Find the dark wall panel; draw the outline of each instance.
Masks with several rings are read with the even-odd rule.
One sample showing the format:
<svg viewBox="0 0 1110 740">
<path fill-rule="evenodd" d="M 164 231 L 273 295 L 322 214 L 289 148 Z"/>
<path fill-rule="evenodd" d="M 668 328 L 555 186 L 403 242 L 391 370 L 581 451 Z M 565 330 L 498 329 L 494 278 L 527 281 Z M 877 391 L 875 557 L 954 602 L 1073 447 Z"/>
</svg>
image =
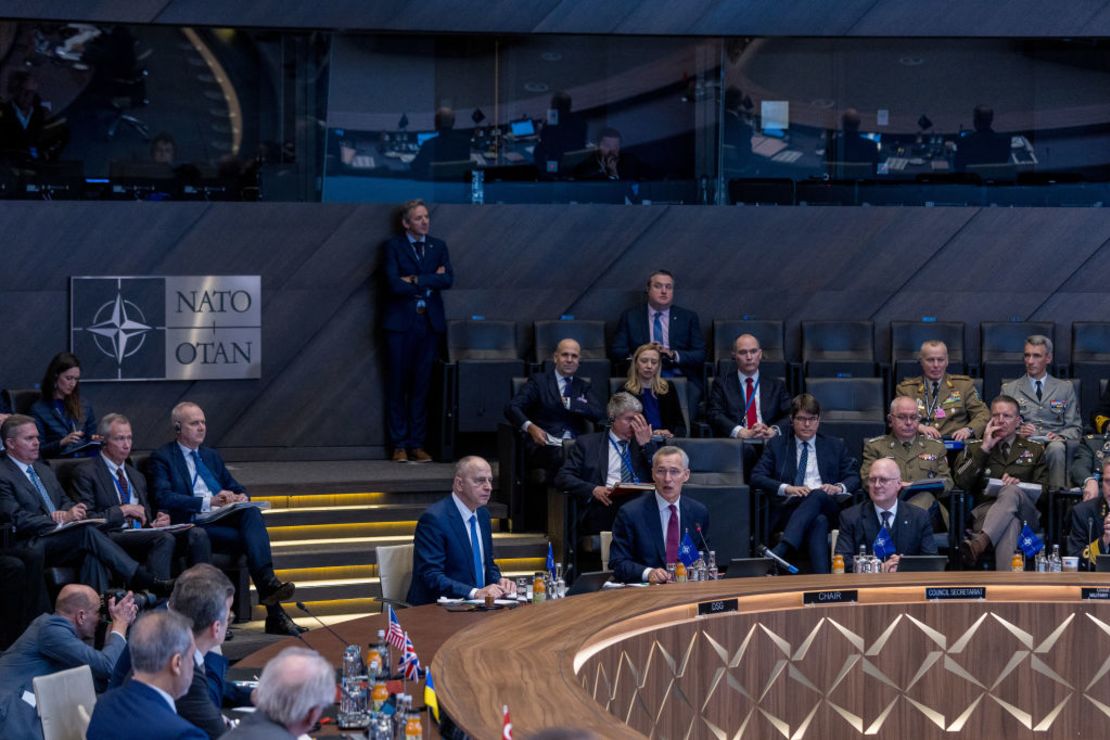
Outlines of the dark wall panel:
<svg viewBox="0 0 1110 740">
<path fill-rule="evenodd" d="M 608 321 L 610 333 L 621 310 L 642 303 L 646 274 L 665 266 L 677 276 L 677 303 L 698 311 L 707 334 L 715 318 L 753 317 L 786 321 L 789 354 L 797 354 L 799 322 L 804 319 L 871 319 L 877 322 L 880 357 L 889 353 L 888 321 L 929 316 L 966 321 L 973 360 L 980 321 L 1016 317 L 1058 321 L 1058 360 L 1067 361 L 1071 321 L 1105 319 L 1110 313 L 1104 278 L 1110 269 L 1110 212 L 1104 209 L 1042 209 L 628 206 L 572 205 L 489 206 L 441 205 L 432 207 L 433 232 L 449 242 L 457 282 L 445 299 L 451 319 L 478 315 L 519 321 L 522 326 L 566 314 Z M 133 418 L 139 447 L 150 447 L 169 438 L 169 408 L 186 397 L 205 406 L 214 444 L 267 454 L 379 455 L 384 444 L 381 339 L 377 318 L 381 287 L 380 246 L 397 221 L 389 205 L 6 202 L 0 203 L 0 229 L 5 234 L 4 267 L 0 271 L 0 311 L 4 317 L 0 385 L 23 388 L 37 382 L 50 355 L 68 345 L 68 277 L 80 274 L 261 274 L 263 282 L 263 379 L 253 381 L 88 384 L 85 392 L 99 413 L 119 409 Z"/>
</svg>

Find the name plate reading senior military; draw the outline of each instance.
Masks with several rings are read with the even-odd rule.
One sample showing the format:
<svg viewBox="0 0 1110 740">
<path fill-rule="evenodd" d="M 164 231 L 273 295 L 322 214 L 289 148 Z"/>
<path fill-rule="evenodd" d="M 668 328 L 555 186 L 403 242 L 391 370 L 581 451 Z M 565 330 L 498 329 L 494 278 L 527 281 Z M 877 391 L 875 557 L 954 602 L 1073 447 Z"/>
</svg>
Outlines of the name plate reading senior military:
<svg viewBox="0 0 1110 740">
<path fill-rule="evenodd" d="M 1110 600 L 1110 587 L 1083 587 L 1081 590 L 1081 598 L 1084 600 Z"/>
<path fill-rule="evenodd" d="M 858 602 L 858 590 L 831 590 L 829 591 L 803 592 L 803 603 L 806 605 Z"/>
<path fill-rule="evenodd" d="M 738 612 L 738 598 L 732 598 L 698 603 L 698 615 L 701 616 L 720 614 L 731 612 Z"/>
<path fill-rule="evenodd" d="M 925 600 L 981 600 L 986 598 L 987 587 L 925 587 Z"/>
</svg>

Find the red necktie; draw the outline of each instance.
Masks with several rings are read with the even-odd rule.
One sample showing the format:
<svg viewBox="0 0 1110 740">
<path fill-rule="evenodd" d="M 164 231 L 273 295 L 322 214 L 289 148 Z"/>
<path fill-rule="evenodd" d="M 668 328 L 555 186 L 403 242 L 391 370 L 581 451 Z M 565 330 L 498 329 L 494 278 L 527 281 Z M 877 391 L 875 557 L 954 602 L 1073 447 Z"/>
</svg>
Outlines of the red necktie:
<svg viewBox="0 0 1110 740">
<path fill-rule="evenodd" d="M 673 504 L 669 504 L 669 508 L 670 516 L 667 527 L 666 540 L 666 564 L 673 563 L 678 561 L 679 538 L 679 527 L 677 507 Z"/>
<path fill-rule="evenodd" d="M 757 414 L 756 403 L 754 397 L 754 390 L 753 381 L 750 377 L 746 379 L 746 398 L 747 410 L 745 422 L 747 428 L 752 429 L 757 423 Z"/>
<path fill-rule="evenodd" d="M 121 504 L 130 504 L 130 494 L 128 482 L 125 476 L 122 466 L 117 469 L 117 476 L 119 483 L 119 495 Z"/>
</svg>

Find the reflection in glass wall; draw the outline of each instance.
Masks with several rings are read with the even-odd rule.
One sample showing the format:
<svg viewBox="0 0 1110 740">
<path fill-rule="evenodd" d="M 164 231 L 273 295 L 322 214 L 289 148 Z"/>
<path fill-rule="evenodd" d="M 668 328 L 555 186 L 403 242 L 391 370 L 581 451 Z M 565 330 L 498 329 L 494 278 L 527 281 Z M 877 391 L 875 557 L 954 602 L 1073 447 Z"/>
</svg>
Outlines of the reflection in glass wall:
<svg viewBox="0 0 1110 740">
<path fill-rule="evenodd" d="M 321 118 L 322 104 L 314 95 L 297 93 L 307 80 L 317 87 L 316 69 L 327 54 L 326 37 L 305 34 L 143 26 L 0 22 L 0 74 L 5 102 L 0 110 L 0 188 L 8 197 L 68 197 L 133 199 L 258 199 L 261 178 L 272 178 L 275 191 L 297 200 L 318 198 L 311 185 L 319 134 L 307 121 Z"/>
</svg>

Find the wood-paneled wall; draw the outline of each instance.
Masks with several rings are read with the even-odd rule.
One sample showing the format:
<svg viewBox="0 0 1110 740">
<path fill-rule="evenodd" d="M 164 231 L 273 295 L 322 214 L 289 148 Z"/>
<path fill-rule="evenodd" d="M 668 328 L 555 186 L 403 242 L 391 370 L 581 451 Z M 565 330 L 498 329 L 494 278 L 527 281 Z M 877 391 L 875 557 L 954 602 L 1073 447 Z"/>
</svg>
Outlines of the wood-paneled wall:
<svg viewBox="0 0 1110 740">
<path fill-rule="evenodd" d="M 798 352 L 798 323 L 803 319 L 873 319 L 882 330 L 890 320 L 931 316 L 968 322 L 970 361 L 977 358 L 978 323 L 983 320 L 1046 319 L 1058 322 L 1058 361 L 1068 361 L 1071 321 L 1110 318 L 1110 211 L 1103 209 L 1038 209 L 539 205 L 433 206 L 433 233 L 448 241 L 456 274 L 455 287 L 445 295 L 450 318 L 484 317 L 524 322 L 570 315 L 615 321 L 621 310 L 642 300 L 643 279 L 654 268 L 665 267 L 677 274 L 677 303 L 699 312 L 707 335 L 713 319 L 750 316 L 787 321 L 787 353 Z M 68 346 L 68 278 L 73 275 L 261 274 L 263 282 L 263 379 L 256 381 L 89 384 L 85 391 L 98 413 L 120 410 L 134 418 L 138 448 L 155 446 L 169 437 L 169 407 L 185 397 L 201 403 L 208 412 L 211 442 L 247 455 L 377 455 L 384 443 L 380 338 L 375 327 L 381 275 L 375 264 L 382 243 L 395 224 L 392 205 L 24 202 L 0 202 L 0 232 L 5 236 L 0 281 L 0 312 L 3 322 L 0 386 L 25 388 L 38 381 L 51 354 Z M 889 354 L 888 336 L 879 331 L 879 356 Z"/>
</svg>

